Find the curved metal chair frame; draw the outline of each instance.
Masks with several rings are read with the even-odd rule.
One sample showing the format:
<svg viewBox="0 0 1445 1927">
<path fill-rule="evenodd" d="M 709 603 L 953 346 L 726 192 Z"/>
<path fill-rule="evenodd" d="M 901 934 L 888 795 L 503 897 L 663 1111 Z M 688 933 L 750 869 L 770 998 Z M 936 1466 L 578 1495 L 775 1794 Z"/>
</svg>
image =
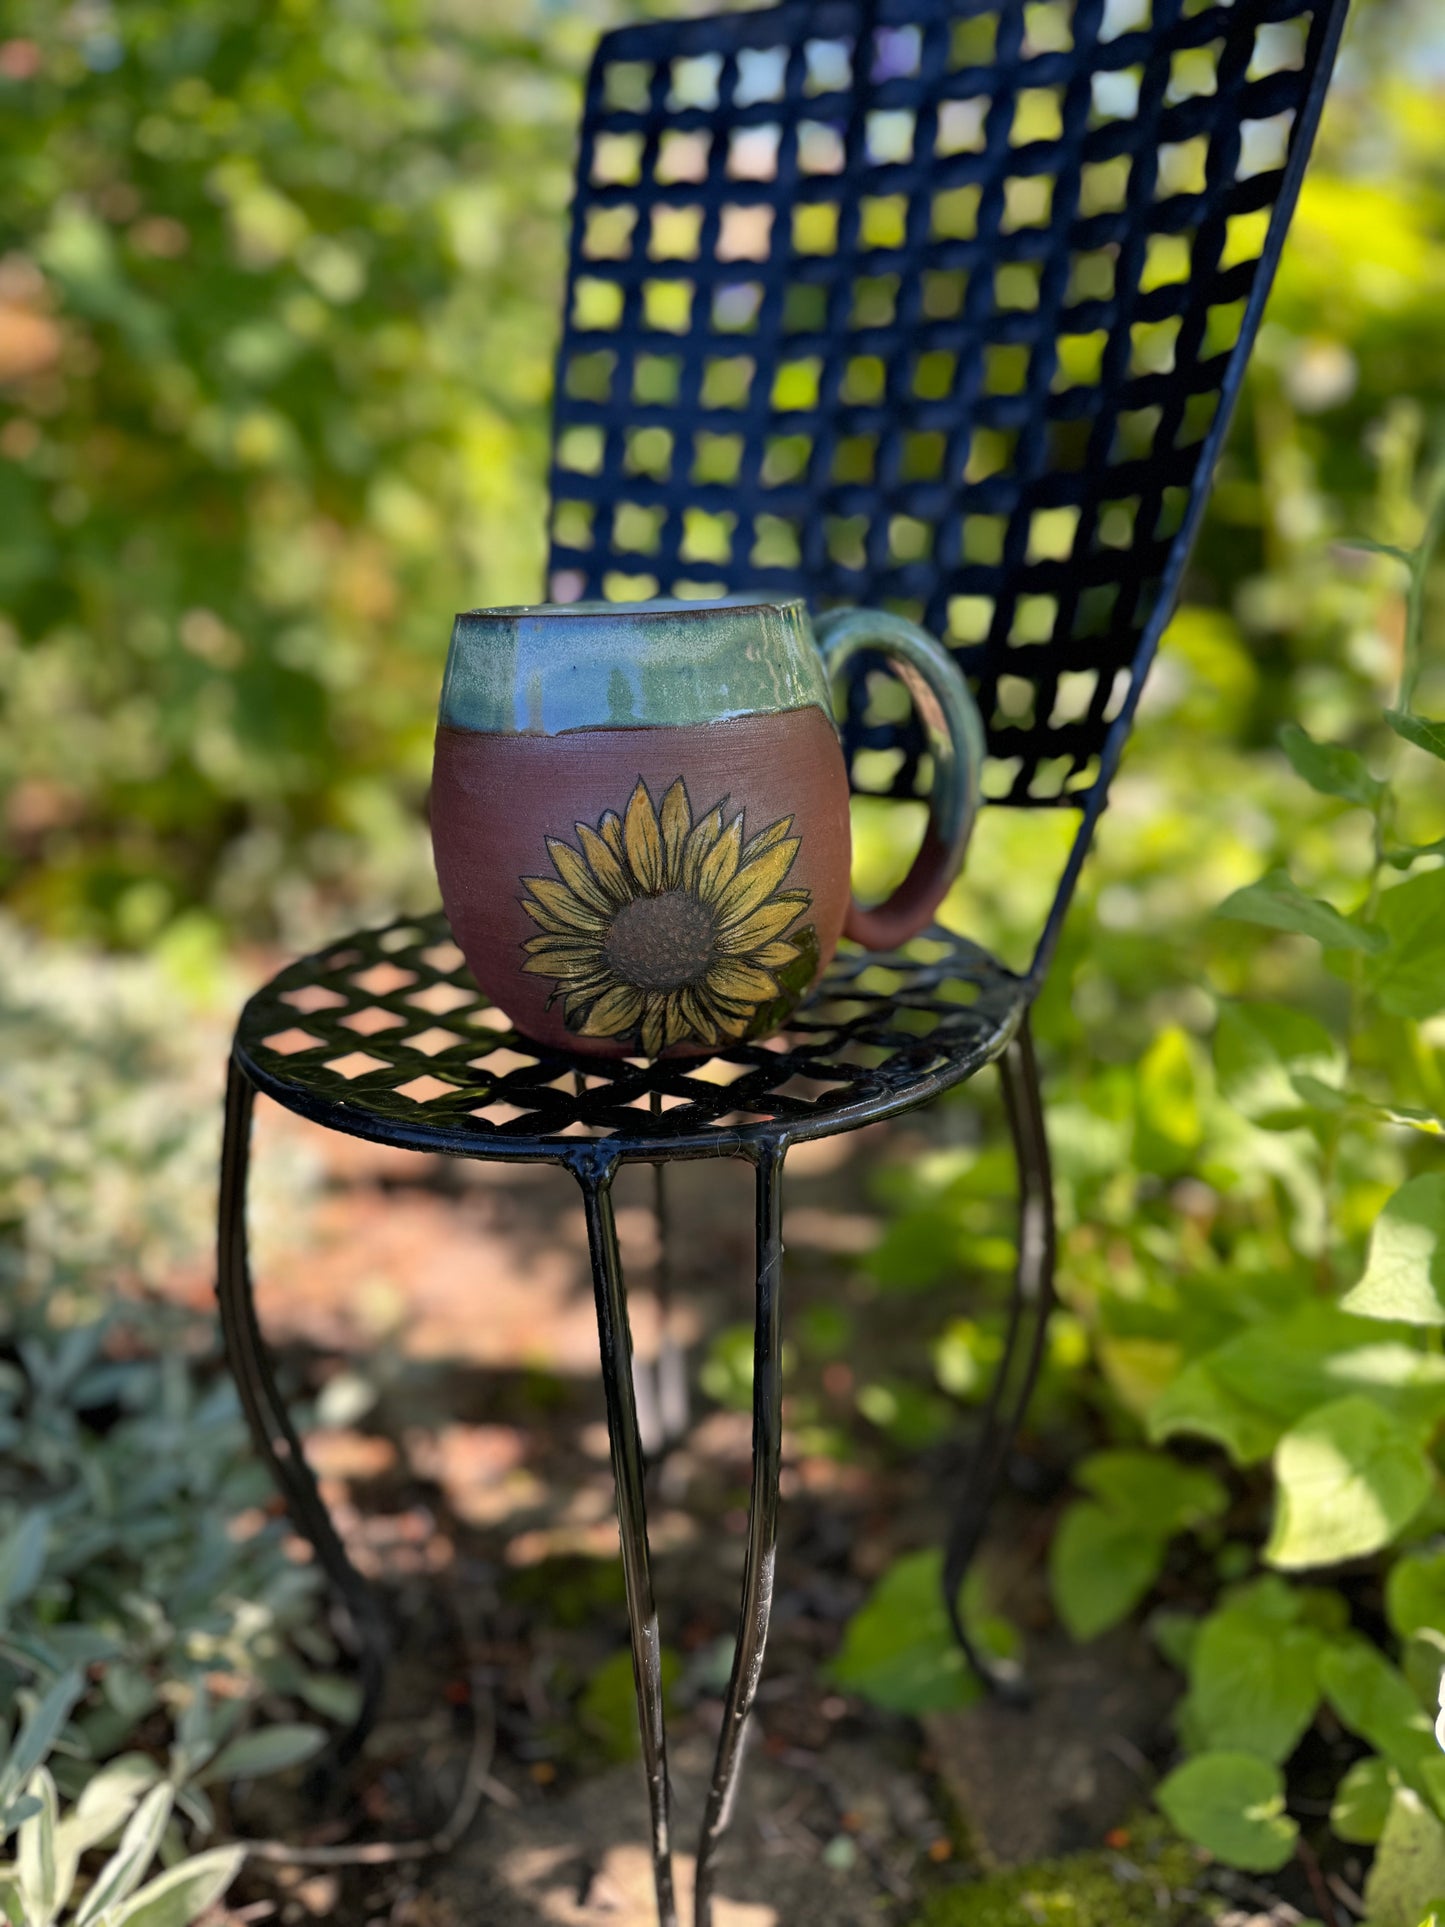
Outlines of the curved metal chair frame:
<svg viewBox="0 0 1445 1927">
<path fill-rule="evenodd" d="M 943 1569 L 948 1612 L 961 1645 L 995 1688 L 1019 1683 L 973 1647 L 958 1600 L 1039 1369 L 1052 1297 L 1055 1243 L 1047 1138 L 1029 1021 L 1161 633 L 1171 613 L 1311 149 L 1349 0 L 790 0 L 774 9 L 623 28 L 601 40 L 588 81 L 556 402 L 549 590 L 555 600 L 762 592 L 895 607 L 945 636 L 977 691 L 990 742 L 984 793 L 999 804 L 1076 808 L 1080 826 L 1030 968 L 1018 975 L 944 929 L 887 958 L 844 952 L 782 1037 L 726 1049 L 704 1064 L 571 1058 L 522 1038 L 477 992 L 440 916 L 351 936 L 282 972 L 245 1007 L 232 1053 L 223 1155 L 218 1287 L 228 1352 L 257 1443 L 352 1617 L 366 1688 L 355 1744 L 376 1710 L 386 1652 L 383 1619 L 332 1527 L 265 1356 L 246 1261 L 245 1195 L 254 1090 L 326 1126 L 419 1151 L 560 1163 L 582 1189 L 591 1255 L 662 1927 L 677 1927 L 657 1619 L 647 1541 L 643 1444 L 610 1186 L 622 1164 L 725 1155 L 749 1160 L 757 1174 L 754 1468 L 737 1646 L 699 1848 L 695 1922 L 711 1927 L 716 1850 L 727 1825 L 763 1658 L 774 1578 L 781 1448 L 781 1197 L 788 1147 L 911 1109 L 996 1062 L 1020 1170 L 1018 1256 L 1003 1362 L 962 1482 Z M 922 737 L 870 668 L 850 688 L 845 738 L 859 791 L 911 795 L 924 778 Z"/>
</svg>

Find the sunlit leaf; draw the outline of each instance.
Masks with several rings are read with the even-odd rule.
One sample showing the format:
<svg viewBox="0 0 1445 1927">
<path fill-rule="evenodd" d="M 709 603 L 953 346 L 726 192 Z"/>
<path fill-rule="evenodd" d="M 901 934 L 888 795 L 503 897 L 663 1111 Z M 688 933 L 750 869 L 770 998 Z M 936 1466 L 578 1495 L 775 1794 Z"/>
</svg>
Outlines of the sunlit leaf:
<svg viewBox="0 0 1445 1927">
<path fill-rule="evenodd" d="M 1357 1394 L 1336 1401 L 1309 1414 L 1284 1436 L 1275 1452 L 1276 1515 L 1264 1556 L 1278 1569 L 1295 1569 L 1330 1564 L 1372 1552 L 1389 1543 L 1417 1512 L 1432 1489 L 1431 1464 L 1413 1435 L 1379 1405 Z"/>
<path fill-rule="evenodd" d="M 188 1927 L 228 1890 L 245 1859 L 245 1848 L 227 1846 L 194 1856 L 161 1874 L 111 1912 L 105 1927 Z"/>
<path fill-rule="evenodd" d="M 1387 1202 L 1373 1228 L 1364 1276 L 1343 1300 L 1344 1309 L 1358 1315 L 1425 1326 L 1445 1326 L 1445 1174 L 1430 1171 L 1409 1179 Z"/>
<path fill-rule="evenodd" d="M 1411 1788 L 1399 1788 L 1393 1796 L 1363 1894 L 1371 1927 L 1420 1927 L 1422 1916 L 1445 1895 L 1445 1827 Z"/>
</svg>

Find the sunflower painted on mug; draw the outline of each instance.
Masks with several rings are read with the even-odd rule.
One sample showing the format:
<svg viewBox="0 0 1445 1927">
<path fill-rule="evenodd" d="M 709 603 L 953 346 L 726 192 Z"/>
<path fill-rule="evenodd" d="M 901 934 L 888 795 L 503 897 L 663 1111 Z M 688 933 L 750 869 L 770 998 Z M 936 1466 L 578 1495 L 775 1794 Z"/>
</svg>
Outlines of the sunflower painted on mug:
<svg viewBox="0 0 1445 1927">
<path fill-rule="evenodd" d="M 527 972 L 553 981 L 549 1005 L 561 998 L 567 1028 L 582 1037 L 635 1042 L 642 1054 L 652 1057 L 673 1046 L 714 1047 L 746 1036 L 775 1017 L 780 998 L 790 1002 L 801 966 L 810 977 L 817 964 L 817 934 L 796 922 L 812 905 L 808 890 L 782 888 L 802 845 L 786 815 L 745 841 L 744 813 L 727 816 L 727 798 L 695 820 L 683 779 L 676 779 L 658 807 L 640 777 L 622 816 L 607 810 L 596 825 L 575 824 L 577 847 L 555 836 L 545 840 L 556 877 L 525 877 L 522 907 L 541 932 L 525 942 Z"/>
</svg>

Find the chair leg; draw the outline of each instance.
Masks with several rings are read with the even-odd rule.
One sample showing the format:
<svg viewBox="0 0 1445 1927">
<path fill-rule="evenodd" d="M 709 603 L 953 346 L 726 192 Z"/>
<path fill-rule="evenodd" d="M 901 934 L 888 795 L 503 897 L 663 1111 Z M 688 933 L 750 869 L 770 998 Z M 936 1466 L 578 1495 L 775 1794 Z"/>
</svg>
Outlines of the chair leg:
<svg viewBox="0 0 1445 1927">
<path fill-rule="evenodd" d="M 591 1259 L 629 1621 L 643 1760 L 651 1808 L 653 1868 L 660 1927 L 678 1927 L 672 1868 L 670 1787 L 667 1768 L 659 1630 L 652 1583 L 644 1488 L 645 1466 L 639 1431 L 625 1290 L 611 1194 L 614 1163 L 579 1158 L 573 1168 L 583 1194 Z"/>
<path fill-rule="evenodd" d="M 274 1377 L 257 1318 L 249 1263 L 246 1206 L 254 1089 L 233 1061 L 228 1070 L 219 1205 L 217 1297 L 227 1357 L 256 1447 L 284 1499 L 293 1524 L 311 1546 L 346 1611 L 361 1677 L 362 1700 L 356 1721 L 339 1745 L 342 1759 L 354 1758 L 376 1718 L 385 1678 L 389 1644 L 381 1611 L 372 1589 L 352 1564 L 329 1516 Z"/>
<path fill-rule="evenodd" d="M 1018 1668 L 982 1655 L 963 1623 L 961 1591 L 984 1534 L 989 1512 L 1027 1410 L 1042 1362 L 1054 1292 L 1056 1233 L 1051 1169 L 1037 1063 L 1028 1016 L 1000 1061 L 1003 1093 L 1019 1171 L 1018 1252 L 1004 1351 L 964 1482 L 963 1498 L 949 1532 L 943 1572 L 944 1601 L 954 1633 L 967 1659 L 987 1685 L 1003 1697 L 1024 1698 L 1027 1690 Z"/>
<path fill-rule="evenodd" d="M 731 1817 L 742 1762 L 747 1728 L 761 1675 L 773 1599 L 779 1507 L 782 1433 L 781 1310 L 781 1220 L 784 1147 L 766 1146 L 759 1155 L 756 1182 L 756 1305 L 753 1400 L 753 1465 L 747 1543 L 736 1649 L 698 1851 L 694 1927 L 711 1927 L 714 1856 Z"/>
<path fill-rule="evenodd" d="M 652 1167 L 654 1182 L 654 1212 L 658 1241 L 657 1290 L 661 1328 L 656 1368 L 657 1413 L 661 1448 L 668 1449 L 686 1436 L 690 1425 L 690 1400 L 685 1352 L 671 1330 L 672 1299 L 671 1230 L 667 1193 L 667 1167 L 660 1162 Z"/>
</svg>

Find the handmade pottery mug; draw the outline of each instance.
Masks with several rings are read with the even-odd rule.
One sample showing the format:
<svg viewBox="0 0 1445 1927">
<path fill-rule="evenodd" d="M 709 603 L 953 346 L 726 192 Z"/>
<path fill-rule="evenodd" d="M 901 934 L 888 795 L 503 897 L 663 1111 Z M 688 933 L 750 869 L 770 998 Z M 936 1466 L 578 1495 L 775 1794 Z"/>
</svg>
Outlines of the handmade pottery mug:
<svg viewBox="0 0 1445 1927">
<path fill-rule="evenodd" d="M 478 984 L 527 1036 L 557 1047 L 612 1056 L 697 1055 L 777 1029 L 814 983 L 844 933 L 872 948 L 891 948 L 926 925 L 959 869 L 976 810 L 984 735 L 965 681 L 944 647 L 898 616 L 849 609 L 811 621 L 806 604 L 734 597 L 710 602 L 584 603 L 471 611 L 456 617 L 441 697 L 430 812 L 438 881 L 453 933 Z M 929 735 L 934 771 L 928 832 L 911 872 L 886 905 L 865 910 L 850 899 L 849 780 L 834 718 L 831 684 L 855 653 L 878 650 L 906 682 Z"/>
</svg>

